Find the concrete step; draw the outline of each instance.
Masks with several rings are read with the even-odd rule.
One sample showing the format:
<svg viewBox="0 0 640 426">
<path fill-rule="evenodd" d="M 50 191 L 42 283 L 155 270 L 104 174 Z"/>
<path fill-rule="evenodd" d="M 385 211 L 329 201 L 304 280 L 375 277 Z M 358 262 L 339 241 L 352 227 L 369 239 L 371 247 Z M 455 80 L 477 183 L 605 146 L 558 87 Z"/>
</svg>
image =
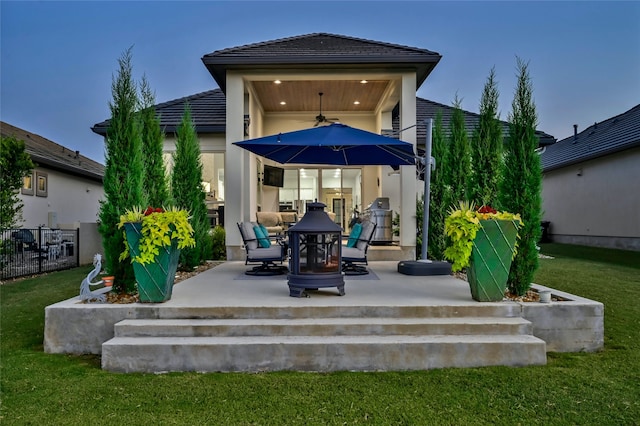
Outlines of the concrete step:
<svg viewBox="0 0 640 426">
<path fill-rule="evenodd" d="M 487 334 L 496 335 L 519 334 L 532 334 L 532 326 L 530 322 L 520 317 L 506 317 L 420 318 L 316 318 L 294 319 L 139 319 L 123 320 L 115 325 L 115 337 L 201 337 L 214 336 L 218 337 L 247 336 L 335 336 L 358 335 L 452 335 Z"/>
<path fill-rule="evenodd" d="M 246 306 L 238 305 L 217 307 L 179 306 L 164 306 L 160 308 L 154 305 L 142 306 L 139 312 L 138 318 L 171 319 L 175 318 L 214 319 L 245 319 L 249 318 L 260 319 L 270 319 L 277 318 L 284 319 L 307 318 L 331 318 L 338 317 L 342 318 L 383 317 L 387 318 L 412 317 L 446 318 L 455 317 L 522 317 L 522 309 L 519 304 L 512 302 L 463 303 L 458 305 L 444 304 L 440 301 L 434 300 L 429 304 L 417 306 L 407 305 L 329 305 L 283 306 Z M 327 303 L 334 302 L 330 299 Z"/>
<path fill-rule="evenodd" d="M 542 365 L 546 363 L 545 342 L 530 335 L 437 335 L 429 336 L 395 335 L 373 336 L 350 335 L 346 336 L 263 336 L 241 337 L 116 337 L 104 343 L 102 349 L 102 368 L 114 372 L 149 372 L 182 371 L 223 372 L 240 371 L 246 372 L 292 370 L 297 371 L 366 371 L 419 370 L 452 367 L 474 367 L 500 365 L 511 366 Z"/>
</svg>

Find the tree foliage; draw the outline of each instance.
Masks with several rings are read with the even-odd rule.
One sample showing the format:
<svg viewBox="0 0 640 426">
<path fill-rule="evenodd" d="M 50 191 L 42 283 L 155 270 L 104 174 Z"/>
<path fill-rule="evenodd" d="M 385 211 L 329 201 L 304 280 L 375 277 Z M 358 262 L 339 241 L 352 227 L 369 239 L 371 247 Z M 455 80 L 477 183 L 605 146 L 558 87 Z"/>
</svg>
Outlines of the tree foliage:
<svg viewBox="0 0 640 426">
<path fill-rule="evenodd" d="M 25 144 L 23 140 L 18 140 L 14 137 L 2 137 L 0 140 L 0 229 L 7 229 L 14 228 L 21 217 L 23 204 L 18 196 L 18 192 L 23 185 L 23 178 L 29 175 L 35 166 L 31 159 L 30 155 L 25 151 Z"/>
<path fill-rule="evenodd" d="M 140 87 L 140 112 L 143 160 L 144 164 L 144 180 L 143 191 L 149 205 L 156 207 L 169 206 L 170 204 L 167 176 L 163 159 L 163 143 L 164 137 L 155 108 L 155 96 L 145 75 L 143 76 Z"/>
<path fill-rule="evenodd" d="M 112 78 L 112 100 L 109 104 L 111 115 L 106 136 L 105 170 L 104 181 L 105 200 L 101 202 L 99 214 L 100 222 L 99 231 L 102 235 L 105 259 L 103 264 L 106 271 L 114 277 L 114 290 L 120 292 L 135 292 L 135 280 L 131 263 L 118 261 L 120 253 L 123 251 L 125 242 L 123 232 L 117 228 L 121 215 L 128 209 L 144 205 L 142 186 L 143 169 L 141 127 L 136 111 L 138 104 L 137 88 L 132 76 L 131 47 L 118 60 L 119 67 L 117 75 Z"/>
<path fill-rule="evenodd" d="M 502 164 L 502 128 L 499 121 L 498 104 L 499 94 L 495 77 L 495 69 L 492 69 L 484 87 L 480 104 L 480 118 L 471 140 L 471 166 L 468 193 L 468 200 L 478 206 L 488 206 L 497 205 L 499 180 Z"/>
<path fill-rule="evenodd" d="M 447 203 L 447 190 L 445 184 L 445 176 L 447 172 L 447 162 L 443 161 L 447 156 L 447 145 L 442 122 L 442 112 L 438 111 L 436 115 L 435 122 L 432 131 L 432 156 L 436 161 L 436 168 L 431 172 L 430 189 L 429 218 L 428 247 L 428 254 L 434 259 L 439 260 L 443 260 L 447 242 L 444 230 L 444 222 L 447 215 L 448 204 Z"/>
<path fill-rule="evenodd" d="M 540 224 L 541 210 L 541 168 L 539 156 L 536 151 L 538 140 L 535 134 L 537 123 L 537 116 L 533 96 L 533 90 L 527 64 L 518 57 L 518 82 L 509 117 L 509 135 L 505 150 L 505 166 L 500 184 L 499 199 L 501 209 L 514 213 L 519 213 L 524 224 L 519 233 L 518 252 L 512 264 L 508 281 L 509 290 L 516 295 L 524 295 L 530 287 L 533 276 L 538 266 L 538 252 L 536 246 L 541 234 Z"/>
<path fill-rule="evenodd" d="M 461 108 L 461 100 L 456 96 L 453 104 L 454 108 L 449 127 L 449 136 L 448 149 L 446 153 L 446 172 L 445 179 L 449 197 L 446 201 L 447 208 L 453 205 L 457 205 L 461 201 L 467 200 L 467 191 L 470 168 L 470 150 L 468 138 L 465 126 L 465 121 L 464 114 Z"/>
<path fill-rule="evenodd" d="M 205 260 L 205 255 L 210 249 L 211 240 L 208 236 L 209 224 L 205 200 L 205 194 L 202 188 L 202 168 L 200 147 L 192 120 L 190 106 L 186 104 L 182 120 L 177 130 L 176 151 L 173 157 L 174 164 L 171 175 L 171 189 L 176 206 L 188 210 L 191 215 L 191 224 L 194 230 L 194 237 L 196 241 L 196 247 L 183 249 L 180 255 L 181 269 L 191 270 Z"/>
</svg>

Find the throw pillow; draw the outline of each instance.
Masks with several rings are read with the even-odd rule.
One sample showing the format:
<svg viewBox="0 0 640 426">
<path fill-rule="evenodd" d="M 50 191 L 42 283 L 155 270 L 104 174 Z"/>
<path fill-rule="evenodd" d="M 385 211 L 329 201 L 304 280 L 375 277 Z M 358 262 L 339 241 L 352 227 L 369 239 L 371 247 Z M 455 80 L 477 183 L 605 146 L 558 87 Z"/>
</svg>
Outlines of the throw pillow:
<svg viewBox="0 0 640 426">
<path fill-rule="evenodd" d="M 347 247 L 351 247 L 351 248 L 355 247 L 362 231 L 362 226 L 360 223 L 356 223 L 352 228 L 349 237 L 347 244 Z"/>
<path fill-rule="evenodd" d="M 266 238 L 270 237 L 269 236 L 269 233 L 266 227 L 262 224 L 258 224 L 258 225 L 261 229 L 262 230 L 265 237 Z"/>
<path fill-rule="evenodd" d="M 254 232 L 258 241 L 258 244 L 263 248 L 269 248 L 271 245 L 268 237 L 264 232 L 260 226 L 257 225 L 253 227 Z"/>
</svg>

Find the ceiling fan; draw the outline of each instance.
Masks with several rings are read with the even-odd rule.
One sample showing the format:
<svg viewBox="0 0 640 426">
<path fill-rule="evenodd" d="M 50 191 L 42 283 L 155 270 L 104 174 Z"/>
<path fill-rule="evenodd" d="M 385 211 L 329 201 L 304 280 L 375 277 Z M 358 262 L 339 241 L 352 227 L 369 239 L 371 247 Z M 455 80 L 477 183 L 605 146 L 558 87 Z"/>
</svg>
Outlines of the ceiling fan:
<svg viewBox="0 0 640 426">
<path fill-rule="evenodd" d="M 318 94 L 320 99 L 320 103 L 319 114 L 315 117 L 316 121 L 316 122 L 313 127 L 317 127 L 319 124 L 324 123 L 334 123 L 340 120 L 337 118 L 329 118 L 325 117 L 322 113 L 322 100 L 323 92 L 319 92 Z"/>
</svg>

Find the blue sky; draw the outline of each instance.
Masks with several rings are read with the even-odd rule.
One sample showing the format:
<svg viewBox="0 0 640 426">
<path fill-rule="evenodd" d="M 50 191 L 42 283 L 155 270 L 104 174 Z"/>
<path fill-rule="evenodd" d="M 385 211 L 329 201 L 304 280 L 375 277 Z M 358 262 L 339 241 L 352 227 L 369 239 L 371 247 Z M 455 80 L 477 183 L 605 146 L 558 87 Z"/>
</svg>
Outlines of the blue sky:
<svg viewBox="0 0 640 426">
<path fill-rule="evenodd" d="M 0 119 L 63 145 L 103 163 L 104 149 L 102 138 L 89 130 L 92 125 L 108 118 L 112 76 L 117 71 L 117 60 L 128 47 L 133 46 L 134 78 L 147 75 L 159 103 L 218 87 L 200 60 L 204 54 L 228 47 L 317 32 L 326 32 L 429 49 L 439 53 L 444 57 L 419 90 L 420 97 L 450 105 L 457 94 L 466 110 L 477 112 L 483 86 L 491 68 L 495 67 L 499 84 L 501 118 L 507 119 L 516 85 L 516 55 L 529 63 L 540 129 L 560 139 L 570 136 L 576 123 L 580 129 L 623 112 L 640 103 L 640 2 L 469 2 L 307 1 L 285 2 L 212 1 L 182 2 L 166 1 L 110 2 L 0 1 L 1 54 Z"/>
</svg>

